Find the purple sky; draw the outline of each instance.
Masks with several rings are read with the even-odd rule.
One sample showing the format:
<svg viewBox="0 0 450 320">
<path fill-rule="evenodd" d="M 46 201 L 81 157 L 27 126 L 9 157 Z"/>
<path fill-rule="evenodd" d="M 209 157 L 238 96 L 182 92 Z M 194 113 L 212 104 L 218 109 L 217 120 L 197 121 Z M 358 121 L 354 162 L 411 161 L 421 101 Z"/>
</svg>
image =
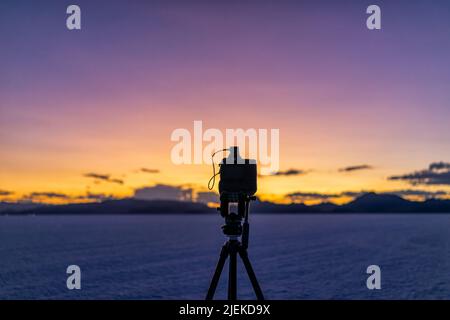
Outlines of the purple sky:
<svg viewBox="0 0 450 320">
<path fill-rule="evenodd" d="M 228 128 L 240 127 L 279 128 L 281 132 L 282 154 L 282 170 L 292 167 L 326 172 L 350 165 L 369 164 L 375 167 L 365 176 L 343 178 L 334 172 L 334 184 L 313 175 L 303 183 L 285 178 L 267 184 L 284 192 L 300 190 L 338 191 L 344 189 L 407 187 L 387 180 L 388 176 L 426 168 L 431 162 L 450 160 L 450 105 L 450 3 L 446 1 L 90 1 L 7 1 L 0 2 L 0 96 L 1 188 L 22 194 L 37 190 L 76 193 L 87 188 L 81 173 L 102 171 L 117 176 L 136 167 L 147 166 L 174 173 L 160 177 L 163 183 L 201 182 L 210 168 L 194 169 L 184 180 L 178 177 L 187 168 L 173 168 L 168 157 L 171 148 L 170 133 L 175 128 L 192 126 L 192 120 L 203 120 L 209 127 Z M 65 28 L 66 6 L 77 3 L 82 9 L 82 31 L 70 31 Z M 366 7 L 377 3 L 382 9 L 382 31 L 369 31 L 366 27 Z M 126 194 L 129 190 L 121 186 L 111 186 L 111 192 Z M 144 180 L 130 180 L 129 189 L 142 185 Z"/>
</svg>

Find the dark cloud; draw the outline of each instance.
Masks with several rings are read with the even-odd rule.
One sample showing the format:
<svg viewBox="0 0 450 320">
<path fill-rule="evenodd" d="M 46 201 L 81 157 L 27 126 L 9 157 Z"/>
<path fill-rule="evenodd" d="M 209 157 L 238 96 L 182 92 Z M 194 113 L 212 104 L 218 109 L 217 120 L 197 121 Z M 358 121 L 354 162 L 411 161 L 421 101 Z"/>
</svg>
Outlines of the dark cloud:
<svg viewBox="0 0 450 320">
<path fill-rule="evenodd" d="M 108 174 L 89 173 L 87 173 L 82 176 L 89 178 L 92 178 L 98 181 L 99 180 L 109 182 L 111 183 L 124 184 L 124 181 L 121 179 L 114 179 Z"/>
<path fill-rule="evenodd" d="M 108 181 L 112 183 L 123 184 L 124 184 L 124 180 L 120 179 L 109 179 Z"/>
<path fill-rule="evenodd" d="M 32 192 L 22 197 L 22 200 L 31 201 L 45 202 L 47 200 L 51 200 L 55 199 L 73 202 L 82 201 L 82 202 L 89 201 L 101 201 L 113 199 L 117 199 L 112 195 L 100 194 L 96 194 L 88 192 L 84 195 L 69 195 L 64 193 L 54 192 Z"/>
<path fill-rule="evenodd" d="M 142 168 L 141 167 L 140 172 L 149 173 L 153 174 L 158 173 L 161 171 L 157 169 Z"/>
<path fill-rule="evenodd" d="M 437 162 L 435 163 L 431 163 L 429 166 L 429 170 L 435 171 L 444 170 L 450 170 L 450 163 L 441 162 Z"/>
<path fill-rule="evenodd" d="M 88 173 L 84 174 L 84 177 L 92 178 L 100 180 L 109 180 L 110 176 L 111 175 L 103 174 L 91 173 Z"/>
<path fill-rule="evenodd" d="M 283 176 L 300 175 L 307 173 L 305 172 L 307 171 L 296 169 L 291 169 L 284 171 L 280 171 L 275 174 L 276 175 L 281 176 L 279 175 Z"/>
<path fill-rule="evenodd" d="M 49 200 L 53 200 L 68 201 L 72 199 L 69 195 L 63 193 L 57 192 L 32 192 L 23 196 L 20 201 L 35 202 L 44 203 Z"/>
<path fill-rule="evenodd" d="M 193 197 L 193 189 L 189 187 L 183 186 L 175 186 L 160 184 L 156 184 L 158 185 L 136 189 L 134 194 L 134 198 L 144 200 L 168 200 L 187 201 L 191 201 Z"/>
<path fill-rule="evenodd" d="M 428 169 L 417 171 L 407 174 L 389 177 L 388 180 L 399 180 L 408 182 L 413 185 L 450 185 L 450 163 L 436 162 L 429 165 Z"/>
<path fill-rule="evenodd" d="M 351 172 L 355 171 L 364 170 L 373 169 L 373 167 L 369 165 L 365 164 L 361 165 L 350 166 L 339 169 L 340 172 Z"/>
<path fill-rule="evenodd" d="M 408 190 L 396 190 L 387 192 L 383 192 L 383 194 L 394 194 L 402 197 L 415 196 L 426 198 L 437 198 L 450 195 L 450 192 L 445 191 L 441 190 L 436 191 L 416 190 L 412 190 L 406 189 Z"/>
<path fill-rule="evenodd" d="M 289 199 L 297 201 L 312 200 L 328 200 L 331 198 L 335 198 L 340 197 L 340 194 L 331 194 L 312 192 L 295 192 L 286 195 Z"/>
<path fill-rule="evenodd" d="M 279 171 L 270 175 L 259 175 L 260 179 L 261 178 L 272 176 L 293 176 L 306 174 L 307 172 L 306 170 L 296 169 L 290 169 L 283 171 Z"/>
<path fill-rule="evenodd" d="M 306 201 L 310 200 L 319 201 L 329 201 L 338 198 L 343 197 L 356 198 L 367 193 L 376 191 L 370 190 L 362 190 L 360 191 L 347 191 L 336 193 L 303 192 L 296 192 L 287 194 L 286 196 L 289 200 L 296 201 Z M 433 191 L 413 189 L 406 189 L 404 190 L 395 190 L 380 192 L 376 192 L 377 194 L 392 195 L 396 195 L 402 197 L 417 197 L 423 199 L 441 198 L 450 196 L 450 191 L 446 191 L 442 190 Z"/>
<path fill-rule="evenodd" d="M 92 193 L 88 192 L 86 195 L 77 197 L 80 200 L 85 200 L 100 201 L 118 199 L 112 195 L 102 194 Z"/>
<path fill-rule="evenodd" d="M 50 198 L 63 199 L 67 199 L 71 197 L 67 195 L 68 194 L 53 192 L 32 192 L 26 197 L 29 198 Z"/>
<path fill-rule="evenodd" d="M 10 191 L 0 189 L 0 196 L 9 196 L 15 193 Z"/>
</svg>

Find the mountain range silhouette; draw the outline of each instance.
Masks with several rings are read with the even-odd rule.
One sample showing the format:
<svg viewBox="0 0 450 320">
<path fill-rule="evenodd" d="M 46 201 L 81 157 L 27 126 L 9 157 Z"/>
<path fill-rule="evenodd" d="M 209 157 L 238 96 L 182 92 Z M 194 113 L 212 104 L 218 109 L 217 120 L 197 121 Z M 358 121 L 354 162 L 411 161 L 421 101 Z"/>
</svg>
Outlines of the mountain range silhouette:
<svg viewBox="0 0 450 320">
<path fill-rule="evenodd" d="M 59 205 L 0 203 L 0 214 L 20 215 L 29 214 L 37 215 L 92 214 L 160 214 L 193 213 L 206 214 L 216 212 L 216 210 L 201 203 L 185 201 L 165 200 L 140 200 L 129 198 L 130 199 L 111 200 L 95 203 L 83 203 Z M 251 206 L 252 213 L 290 213 L 294 214 L 315 213 L 450 213 L 450 200 L 431 199 L 420 202 L 406 200 L 396 195 L 367 193 L 344 205 L 329 203 L 323 203 L 309 206 L 301 203 L 282 204 L 260 201 L 255 201 Z"/>
</svg>

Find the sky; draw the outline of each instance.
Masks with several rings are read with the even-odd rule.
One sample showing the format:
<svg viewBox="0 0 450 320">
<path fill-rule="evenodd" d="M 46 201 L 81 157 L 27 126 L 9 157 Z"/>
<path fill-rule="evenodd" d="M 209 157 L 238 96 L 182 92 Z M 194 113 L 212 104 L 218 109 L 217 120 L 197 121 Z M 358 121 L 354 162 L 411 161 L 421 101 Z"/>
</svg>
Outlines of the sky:
<svg viewBox="0 0 450 320">
<path fill-rule="evenodd" d="M 233 1 L 22 1 L 5 0 L 0 6 L 0 200 L 57 202 L 88 201 L 110 197 L 127 197 L 144 188 L 160 189 L 161 185 L 204 192 L 212 170 L 210 165 L 174 165 L 169 157 L 174 144 L 169 137 L 176 128 L 193 129 L 193 121 L 202 120 L 204 128 L 276 128 L 280 130 L 280 174 L 258 179 L 258 196 L 272 201 L 347 201 L 360 191 L 395 192 L 407 196 L 449 196 L 450 188 L 450 87 L 450 3 L 446 1 Z M 368 30 L 366 8 L 373 3 L 381 7 L 382 30 Z M 72 3 L 81 7 L 81 30 L 67 30 L 66 9 Z"/>
</svg>

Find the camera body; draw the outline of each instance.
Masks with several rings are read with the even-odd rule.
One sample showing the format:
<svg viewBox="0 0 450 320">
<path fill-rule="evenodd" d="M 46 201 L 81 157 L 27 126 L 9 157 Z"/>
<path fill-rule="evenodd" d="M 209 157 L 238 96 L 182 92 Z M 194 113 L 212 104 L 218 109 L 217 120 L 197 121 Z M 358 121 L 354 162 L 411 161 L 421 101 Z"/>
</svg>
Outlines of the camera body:
<svg viewBox="0 0 450 320">
<path fill-rule="evenodd" d="M 238 146 L 230 148 L 230 153 L 228 157 L 223 159 L 220 165 L 220 172 L 219 192 L 221 196 L 224 194 L 234 194 L 252 196 L 257 192 L 257 166 L 255 160 L 240 158 Z"/>
</svg>

